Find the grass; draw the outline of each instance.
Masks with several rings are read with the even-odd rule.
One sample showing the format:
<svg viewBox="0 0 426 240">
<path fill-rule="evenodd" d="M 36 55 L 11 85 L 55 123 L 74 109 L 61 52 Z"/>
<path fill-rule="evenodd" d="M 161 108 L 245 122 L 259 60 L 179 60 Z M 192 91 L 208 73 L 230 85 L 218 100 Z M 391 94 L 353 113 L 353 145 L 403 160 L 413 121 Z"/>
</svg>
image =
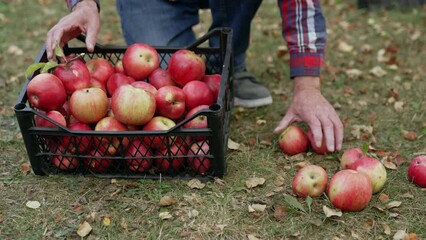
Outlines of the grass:
<svg viewBox="0 0 426 240">
<path fill-rule="evenodd" d="M 28 160 L 12 108 L 24 81 L 22 72 L 35 58 L 43 43 L 46 31 L 67 12 L 62 1 L 44 0 L 30 3 L 19 1 L 2 0 L 0 6 L 0 23 L 4 26 L 0 34 L 0 155 L 0 239 L 78 239 L 77 230 L 80 223 L 87 221 L 94 228 L 87 239 L 245 239 L 252 236 L 263 239 L 390 239 L 400 230 L 417 234 L 418 239 L 426 238 L 425 191 L 410 183 L 406 177 L 408 162 L 415 154 L 426 153 L 426 102 L 425 65 L 422 54 L 426 49 L 425 25 L 426 21 L 424 10 L 387 11 L 379 9 L 368 11 L 357 10 L 354 1 L 326 1 L 323 6 L 329 31 L 326 64 L 322 78 L 323 95 L 335 106 L 345 126 L 344 149 L 366 145 L 393 153 L 398 152 L 408 160 L 394 170 L 388 169 L 388 179 L 384 189 L 374 196 L 366 209 L 356 213 L 345 213 L 340 217 L 327 218 L 323 212 L 323 206 L 333 207 L 325 196 L 313 200 L 311 212 L 300 211 L 284 200 L 284 194 L 292 195 L 291 180 L 297 170 L 296 164 L 305 160 L 323 166 L 330 175 L 337 171 L 340 152 L 325 156 L 308 153 L 298 159 L 286 157 L 280 152 L 272 131 L 284 114 L 291 98 L 291 81 L 288 77 L 287 56 L 278 57 L 278 46 L 285 45 L 281 35 L 279 13 L 273 0 L 264 1 L 252 25 L 252 41 L 248 55 L 248 66 L 273 92 L 274 104 L 260 109 L 234 109 L 232 123 L 231 139 L 241 144 L 240 150 L 228 151 L 228 173 L 221 181 L 207 182 L 203 189 L 190 189 L 186 181 L 172 180 L 165 181 L 86 178 L 82 177 L 37 176 L 32 173 L 24 174 L 21 167 Z M 106 45 L 120 45 L 124 43 L 120 33 L 120 23 L 112 0 L 106 0 L 101 3 L 103 28 L 97 41 Z M 394 70 L 385 62 L 379 62 L 376 57 L 380 49 L 388 49 L 388 56 L 395 58 L 398 68 Z M 359 139 L 351 133 L 355 125 L 373 126 L 373 133 L 362 133 Z M 246 188 L 245 181 L 253 177 L 266 178 L 264 185 L 251 189 Z M 390 201 L 402 201 L 401 206 L 384 210 L 386 203 L 378 199 L 382 193 L 390 197 Z M 177 202 L 169 207 L 159 207 L 158 202 L 165 195 L 171 195 Z M 396 111 L 390 89 L 396 90 L 400 96 L 396 100 L 404 103 L 402 111 Z M 248 206 L 253 204 L 264 204 L 267 208 L 262 212 L 249 213 Z M 382 77 L 373 76 L 369 71 L 378 65 L 388 73 Z M 209 21 L 208 12 L 203 12 L 200 32 L 206 31 Z M 416 132 L 417 140 L 409 141 L 401 134 L 403 130 Z M 24 205 L 30 200 L 39 201 L 42 207 L 33 210 Z M 352 51 L 343 52 L 338 48 L 342 41 L 354 47 Z M 345 72 L 350 69 L 358 69 L 363 73 L 351 79 Z M 278 219 L 274 217 L 274 212 L 282 207 L 286 215 Z M 170 212 L 172 219 L 162 220 L 158 215 L 162 212 Z M 279 189 L 274 182 L 280 176 L 284 183 Z M 307 204 L 303 199 L 297 199 L 307 210 Z M 257 124 L 258 119 L 264 120 L 266 124 Z M 391 232 L 385 232 L 388 226 Z"/>
</svg>

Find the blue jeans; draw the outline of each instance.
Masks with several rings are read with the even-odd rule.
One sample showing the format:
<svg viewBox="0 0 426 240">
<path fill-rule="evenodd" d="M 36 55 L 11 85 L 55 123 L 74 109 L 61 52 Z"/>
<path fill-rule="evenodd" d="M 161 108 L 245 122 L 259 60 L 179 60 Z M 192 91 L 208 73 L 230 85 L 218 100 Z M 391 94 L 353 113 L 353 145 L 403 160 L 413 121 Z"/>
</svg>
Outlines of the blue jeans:
<svg viewBox="0 0 426 240">
<path fill-rule="evenodd" d="M 178 0 L 174 1 L 164 0 L 116 0 L 116 4 L 121 20 L 123 35 L 128 44 L 139 42 L 147 43 L 153 46 L 161 46 L 182 47 L 193 43 L 196 39 L 192 26 L 199 23 L 199 18 L 200 0 Z M 221 27 L 229 27 L 233 29 L 234 72 L 240 72 L 246 69 L 246 51 L 249 46 L 251 22 L 259 7 L 262 0 L 210 0 L 209 3 L 212 15 L 212 24 L 209 29 Z M 208 43 L 214 47 L 218 46 L 219 42 L 213 39 Z"/>
</svg>

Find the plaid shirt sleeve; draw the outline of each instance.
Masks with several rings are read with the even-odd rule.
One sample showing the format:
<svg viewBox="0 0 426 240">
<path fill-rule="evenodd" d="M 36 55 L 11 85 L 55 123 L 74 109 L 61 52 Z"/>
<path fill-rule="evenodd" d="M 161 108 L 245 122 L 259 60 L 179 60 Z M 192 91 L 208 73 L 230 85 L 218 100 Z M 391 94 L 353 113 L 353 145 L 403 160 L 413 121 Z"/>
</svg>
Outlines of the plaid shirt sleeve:
<svg viewBox="0 0 426 240">
<path fill-rule="evenodd" d="M 283 36 L 287 43 L 290 55 L 290 74 L 291 78 L 299 76 L 319 76 L 323 65 L 326 41 L 326 23 L 320 5 L 320 0 L 278 0 L 283 26 Z"/>
<path fill-rule="evenodd" d="M 66 3 L 69 10 L 71 11 L 74 6 L 81 1 L 83 0 L 65 0 Z M 96 3 L 98 7 L 98 11 L 100 8 L 100 0 L 94 0 Z"/>
</svg>

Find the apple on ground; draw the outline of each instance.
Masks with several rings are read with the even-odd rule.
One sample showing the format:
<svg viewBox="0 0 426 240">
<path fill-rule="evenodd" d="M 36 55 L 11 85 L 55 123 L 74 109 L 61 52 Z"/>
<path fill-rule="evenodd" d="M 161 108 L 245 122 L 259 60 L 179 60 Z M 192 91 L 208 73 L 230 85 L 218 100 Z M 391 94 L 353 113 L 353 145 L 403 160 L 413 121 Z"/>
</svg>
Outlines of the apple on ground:
<svg viewBox="0 0 426 240">
<path fill-rule="evenodd" d="M 128 125 L 143 125 L 149 122 L 153 117 L 155 113 L 156 109 L 156 103 L 154 95 L 149 92 L 139 88 L 137 88 L 129 84 L 127 84 L 118 88 L 113 94 L 111 99 L 112 111 L 116 119 L 122 123 Z"/>
<path fill-rule="evenodd" d="M 208 172 L 211 166 L 211 161 L 209 157 L 207 155 L 211 154 L 210 153 L 209 145 L 208 141 L 206 141 L 202 140 L 202 141 L 195 142 L 191 145 L 189 150 L 188 153 L 188 164 L 191 168 L 194 171 L 201 174 L 204 174 Z"/>
<path fill-rule="evenodd" d="M 89 71 L 91 77 L 96 79 L 105 85 L 110 76 L 115 72 L 113 65 L 107 60 L 104 58 L 93 58 L 86 63 L 86 65 Z"/>
<path fill-rule="evenodd" d="M 327 148 L 326 142 L 325 135 L 323 134 L 321 146 L 319 148 L 316 144 L 311 129 L 309 129 L 307 135 L 310 142 L 310 144 L 314 152 L 318 154 L 327 154 L 331 153 Z"/>
<path fill-rule="evenodd" d="M 176 86 L 165 86 L 158 89 L 157 93 L 155 94 L 156 106 L 156 111 L 157 115 L 163 116 L 169 118 L 173 120 L 179 119 L 185 112 L 185 92 L 180 88 Z"/>
<path fill-rule="evenodd" d="M 417 185 L 422 188 L 426 188 L 426 155 L 415 156 L 411 161 L 408 167 L 408 178 L 409 180 Z"/>
<path fill-rule="evenodd" d="M 94 137 L 95 146 L 100 146 L 107 152 L 111 155 L 115 155 L 118 151 L 128 146 L 129 140 L 128 138 L 116 137 L 110 137 L 105 136 L 105 137 Z M 123 124 L 113 117 L 105 117 L 98 121 L 95 127 L 95 131 L 128 131 L 127 126 Z"/>
<path fill-rule="evenodd" d="M 130 145 L 125 155 L 126 155 L 126 163 L 128 167 L 131 171 L 137 172 L 141 172 L 141 173 L 146 171 L 149 170 L 152 164 L 153 160 L 152 158 L 153 154 L 150 149 L 145 146 L 141 140 L 137 139 L 135 139 Z"/>
<path fill-rule="evenodd" d="M 365 156 L 365 155 L 361 149 L 359 148 L 351 148 L 344 151 L 344 152 L 341 157 L 340 162 L 340 168 L 343 169 L 353 169 L 353 165 L 360 159 Z"/>
<path fill-rule="evenodd" d="M 28 101 L 32 104 L 31 105 L 40 110 L 47 111 L 60 109 L 67 100 L 67 96 L 64 85 L 61 80 L 54 75 L 49 73 L 43 73 L 35 76 L 28 84 L 26 92 L 28 97 Z"/>
<path fill-rule="evenodd" d="M 177 83 L 181 87 L 185 86 L 188 82 L 196 80 L 200 81 L 205 74 L 206 68 L 204 60 L 198 55 L 194 52 L 190 50 L 185 49 L 181 49 L 173 53 L 169 61 L 168 70 L 173 81 Z"/>
<path fill-rule="evenodd" d="M 68 151 L 74 154 L 75 153 L 81 153 L 79 154 L 85 153 L 89 151 L 91 147 L 91 138 L 87 136 L 82 136 L 79 135 L 75 136 L 66 136 L 62 137 L 62 144 L 65 148 Z M 79 122 L 77 122 L 68 125 L 68 129 L 72 130 L 81 131 L 92 131 L 91 127 L 87 124 Z"/>
<path fill-rule="evenodd" d="M 89 88 L 90 86 L 90 82 L 91 78 L 90 73 L 86 65 L 82 59 L 78 58 L 59 65 L 53 70 L 53 74 L 59 78 L 63 83 L 66 91 L 69 96 L 75 91 L 80 89 Z M 66 56 L 68 60 L 74 56 Z"/>
<path fill-rule="evenodd" d="M 101 89 L 106 93 L 107 93 L 106 84 L 105 84 L 101 82 L 95 78 L 92 77 L 90 83 L 90 87 L 96 87 Z"/>
<path fill-rule="evenodd" d="M 179 145 L 173 144 L 169 148 L 165 148 L 157 152 L 156 156 L 161 156 L 160 158 L 156 158 L 154 162 L 157 169 L 161 172 L 175 172 L 183 168 L 185 161 L 184 155 L 185 157 L 188 151 L 183 145 Z"/>
<path fill-rule="evenodd" d="M 108 111 L 108 98 L 105 92 L 99 88 L 86 88 L 75 91 L 71 96 L 69 100 L 70 110 L 71 114 L 79 121 L 87 124 L 96 123 L 106 115 Z"/>
<path fill-rule="evenodd" d="M 154 86 L 147 82 L 143 81 L 134 81 L 136 82 L 132 82 L 131 85 L 137 88 L 139 88 L 147 91 L 153 94 L 154 96 L 157 92 L 157 88 L 154 87 Z"/>
<path fill-rule="evenodd" d="M 147 131 L 165 131 L 170 129 L 176 125 L 174 121 L 171 119 L 161 116 L 155 116 L 146 124 L 144 126 L 142 130 Z M 144 138 L 144 143 L 150 148 L 154 149 L 161 150 L 167 147 L 167 143 L 169 143 L 174 139 L 167 137 L 169 136 L 148 136 Z"/>
<path fill-rule="evenodd" d="M 308 150 L 309 146 L 309 141 L 307 136 L 303 129 L 297 125 L 290 125 L 279 135 L 278 140 L 278 144 L 281 149 L 285 154 L 290 155 L 294 155 L 305 152 Z"/>
<path fill-rule="evenodd" d="M 114 69 L 116 73 L 124 73 L 122 74 L 126 73 L 124 71 L 122 60 L 118 60 L 114 65 Z"/>
<path fill-rule="evenodd" d="M 171 78 L 170 74 L 167 70 L 160 68 L 158 68 L 152 72 L 149 76 L 149 83 L 153 85 L 156 89 L 160 89 L 161 87 L 168 86 L 176 86 L 176 84 Z"/>
<path fill-rule="evenodd" d="M 76 169 L 79 165 L 80 164 L 79 160 L 75 157 L 65 155 L 67 154 L 63 146 L 58 145 L 58 147 L 54 152 L 55 155 L 53 155 L 52 160 L 53 164 L 58 168 L 62 170 L 72 170 Z"/>
<path fill-rule="evenodd" d="M 126 84 L 130 84 L 136 81 L 133 78 L 121 73 L 115 73 L 110 76 L 111 77 L 107 80 L 106 85 L 107 91 L 109 96 L 112 96 L 115 91 L 121 86 Z"/>
<path fill-rule="evenodd" d="M 56 122 L 65 127 L 66 127 L 67 123 L 65 118 L 60 112 L 55 110 L 50 110 L 52 111 L 47 112 L 46 116 L 50 119 Z M 43 127 L 57 128 L 59 127 L 52 122 L 36 115 L 35 114 L 35 118 L 36 126 Z"/>
<path fill-rule="evenodd" d="M 374 194 L 378 192 L 383 188 L 385 183 L 387 179 L 387 173 L 385 168 L 383 164 L 378 160 L 376 158 L 366 155 L 360 159 L 353 164 L 350 169 L 352 169 L 365 174 L 369 177 L 372 184 L 373 191 L 373 195 Z"/>
<path fill-rule="evenodd" d="M 349 169 L 345 169 L 339 171 L 332 176 L 329 182 L 328 189 L 328 197 L 334 207 L 343 211 L 360 211 L 364 209 L 369 203 L 372 197 L 373 188 L 371 182 L 369 178 L 366 174 L 353 170 Z"/>
<path fill-rule="evenodd" d="M 206 83 L 210 89 L 213 95 L 213 99 L 215 103 L 217 101 L 219 92 L 221 79 L 221 75 L 219 74 L 211 74 L 209 75 L 205 75 L 202 79 L 202 81 Z"/>
<path fill-rule="evenodd" d="M 138 81 L 142 81 L 146 79 L 154 70 L 158 68 L 160 63 L 159 59 L 159 55 L 156 49 L 151 46 L 147 44 L 141 43 L 134 43 L 129 46 L 125 52 L 122 61 L 123 66 L 125 74 L 133 78 Z"/>
<path fill-rule="evenodd" d="M 104 149 L 100 148 L 98 149 L 93 149 L 89 152 L 88 156 L 91 156 L 87 158 L 84 158 L 83 162 L 85 166 L 87 166 L 91 171 L 96 172 L 104 172 L 111 168 L 114 164 L 114 161 L 109 153 L 104 151 Z"/>
<path fill-rule="evenodd" d="M 306 198 L 307 196 L 314 197 L 318 197 L 322 195 L 325 191 L 327 186 L 328 180 L 328 176 L 326 171 L 321 166 L 315 165 L 307 165 L 299 170 L 295 175 L 292 181 L 292 187 L 293 191 L 297 196 Z"/>
<path fill-rule="evenodd" d="M 190 110 L 197 106 L 202 105 L 211 105 L 213 102 L 213 98 L 212 93 L 207 84 L 201 81 L 189 81 L 182 89 L 185 94 L 185 102 L 186 110 Z"/>
</svg>

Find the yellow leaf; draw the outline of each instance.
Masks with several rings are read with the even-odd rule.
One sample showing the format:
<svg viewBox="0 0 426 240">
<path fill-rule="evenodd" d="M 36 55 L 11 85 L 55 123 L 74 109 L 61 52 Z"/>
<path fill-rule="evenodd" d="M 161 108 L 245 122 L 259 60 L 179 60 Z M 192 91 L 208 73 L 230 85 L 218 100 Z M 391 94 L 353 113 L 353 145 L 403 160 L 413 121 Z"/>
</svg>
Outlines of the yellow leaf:
<svg viewBox="0 0 426 240">
<path fill-rule="evenodd" d="M 91 225 L 87 222 L 85 220 L 85 222 L 79 225 L 79 230 L 78 228 L 77 233 L 80 237 L 84 237 L 88 235 L 92 230 L 92 229 Z"/>
<path fill-rule="evenodd" d="M 344 214 L 339 210 L 333 209 L 328 207 L 324 205 L 323 208 L 324 214 L 325 212 L 326 217 L 330 217 L 335 216 L 340 217 Z"/>
<path fill-rule="evenodd" d="M 102 223 L 104 226 L 110 226 L 111 224 L 111 219 L 108 217 L 104 217 Z"/>
<path fill-rule="evenodd" d="M 240 146 L 240 144 L 233 141 L 233 140 L 229 138 L 228 141 L 228 149 L 235 150 L 239 150 Z"/>
</svg>

